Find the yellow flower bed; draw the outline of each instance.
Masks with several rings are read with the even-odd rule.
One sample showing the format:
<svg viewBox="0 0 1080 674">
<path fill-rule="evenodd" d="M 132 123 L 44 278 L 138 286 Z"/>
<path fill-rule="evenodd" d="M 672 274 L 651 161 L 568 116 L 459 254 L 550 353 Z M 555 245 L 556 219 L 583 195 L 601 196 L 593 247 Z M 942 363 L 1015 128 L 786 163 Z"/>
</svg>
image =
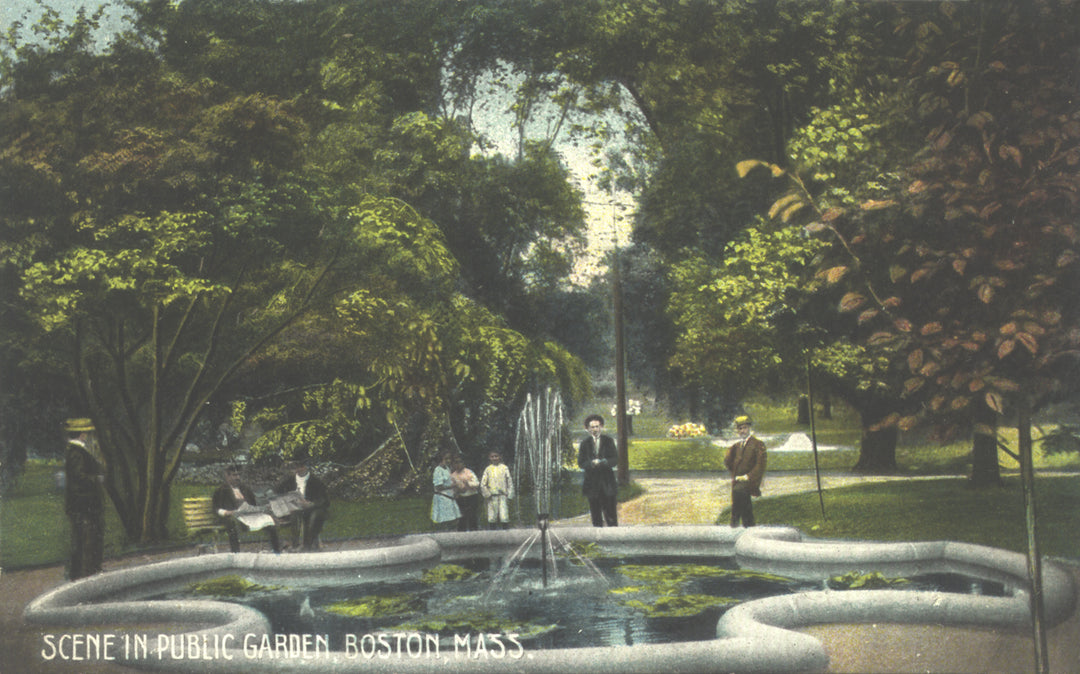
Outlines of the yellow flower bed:
<svg viewBox="0 0 1080 674">
<path fill-rule="evenodd" d="M 679 425 L 674 425 L 668 429 L 667 436 L 671 438 L 681 439 L 686 438 L 702 437 L 708 434 L 704 425 L 690 422 Z"/>
</svg>

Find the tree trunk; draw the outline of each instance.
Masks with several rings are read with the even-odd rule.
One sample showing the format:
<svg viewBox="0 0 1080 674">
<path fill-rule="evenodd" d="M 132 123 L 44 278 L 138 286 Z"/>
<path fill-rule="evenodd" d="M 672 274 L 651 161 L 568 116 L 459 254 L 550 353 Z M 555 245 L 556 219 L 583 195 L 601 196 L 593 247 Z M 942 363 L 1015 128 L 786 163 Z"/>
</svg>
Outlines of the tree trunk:
<svg viewBox="0 0 1080 674">
<path fill-rule="evenodd" d="M 801 395 L 798 400 L 797 413 L 797 425 L 804 426 L 809 426 L 811 422 L 810 411 L 810 404 L 808 396 L 804 395 Z"/>
<path fill-rule="evenodd" d="M 859 458 L 852 470 L 859 472 L 877 474 L 897 472 L 896 451 L 899 430 L 894 426 L 875 428 L 888 413 L 889 407 L 879 402 L 871 402 L 860 410 L 862 433 Z"/>
<path fill-rule="evenodd" d="M 972 452 L 972 470 L 969 480 L 971 486 L 977 488 L 999 487 L 1002 483 L 998 458 L 997 430 L 998 416 L 992 409 L 980 405 L 975 414 L 973 429 Z"/>
<path fill-rule="evenodd" d="M 832 411 L 831 394 L 827 391 L 823 391 L 820 396 L 821 400 L 821 413 L 820 417 L 823 419 L 827 419 L 831 420 L 833 418 Z"/>
</svg>

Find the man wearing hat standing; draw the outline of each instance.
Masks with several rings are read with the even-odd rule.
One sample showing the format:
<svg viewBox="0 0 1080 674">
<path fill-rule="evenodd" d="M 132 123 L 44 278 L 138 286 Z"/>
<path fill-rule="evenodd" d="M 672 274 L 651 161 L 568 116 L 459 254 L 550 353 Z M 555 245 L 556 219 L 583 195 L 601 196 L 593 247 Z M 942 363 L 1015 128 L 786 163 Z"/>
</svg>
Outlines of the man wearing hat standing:
<svg viewBox="0 0 1080 674">
<path fill-rule="evenodd" d="M 99 573 L 102 568 L 104 528 L 104 474 L 103 459 L 92 435 L 94 427 L 89 418 L 68 419 L 65 427 L 68 437 L 65 459 L 65 510 L 71 524 L 72 536 L 72 554 L 68 571 L 69 580 L 73 580 Z"/>
<path fill-rule="evenodd" d="M 732 480 L 732 500 L 730 526 L 734 528 L 741 524 L 751 528 L 755 523 L 752 506 L 752 497 L 761 495 L 760 486 L 765 472 L 767 456 L 764 443 L 752 435 L 751 422 L 749 416 L 738 416 L 735 420 L 736 431 L 741 439 L 729 448 L 724 459 L 724 464 L 731 474 Z"/>
</svg>

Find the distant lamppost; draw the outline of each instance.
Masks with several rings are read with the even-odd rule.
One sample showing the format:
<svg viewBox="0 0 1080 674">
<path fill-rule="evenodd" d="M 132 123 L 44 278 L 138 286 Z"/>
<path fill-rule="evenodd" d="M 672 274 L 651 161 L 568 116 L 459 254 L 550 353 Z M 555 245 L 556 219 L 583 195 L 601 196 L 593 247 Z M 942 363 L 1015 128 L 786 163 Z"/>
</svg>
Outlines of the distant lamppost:
<svg viewBox="0 0 1080 674">
<path fill-rule="evenodd" d="M 616 417 L 616 440 L 618 455 L 616 475 L 618 484 L 629 485 L 628 439 L 625 370 L 625 354 L 623 316 L 623 301 L 618 238 L 616 224 L 614 190 L 614 180 L 612 180 L 611 193 L 613 248 L 613 300 L 615 343 Z"/>
<path fill-rule="evenodd" d="M 612 178 L 610 188 L 610 198 L 608 204 L 611 210 L 612 244 L 612 278 L 615 345 L 615 361 L 616 401 L 613 413 L 616 420 L 616 442 L 618 453 L 616 472 L 617 481 L 621 485 L 629 485 L 628 437 L 627 408 L 625 373 L 625 353 L 623 319 L 623 299 L 619 253 L 615 195 L 615 182 Z M 585 202 L 599 205 L 603 202 Z"/>
</svg>

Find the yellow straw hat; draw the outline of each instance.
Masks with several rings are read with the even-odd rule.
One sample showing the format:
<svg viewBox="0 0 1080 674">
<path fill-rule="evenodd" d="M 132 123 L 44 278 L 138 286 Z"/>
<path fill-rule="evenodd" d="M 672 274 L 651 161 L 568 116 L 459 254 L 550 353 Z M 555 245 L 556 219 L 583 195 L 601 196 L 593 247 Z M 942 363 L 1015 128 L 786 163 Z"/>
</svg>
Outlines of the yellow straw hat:
<svg viewBox="0 0 1080 674">
<path fill-rule="evenodd" d="M 65 421 L 65 430 L 70 433 L 77 432 L 86 432 L 95 430 L 92 420 L 88 418 L 72 418 Z"/>
<path fill-rule="evenodd" d="M 747 425 L 751 425 L 751 418 L 745 415 L 741 415 L 734 418 L 734 426 Z"/>
</svg>

